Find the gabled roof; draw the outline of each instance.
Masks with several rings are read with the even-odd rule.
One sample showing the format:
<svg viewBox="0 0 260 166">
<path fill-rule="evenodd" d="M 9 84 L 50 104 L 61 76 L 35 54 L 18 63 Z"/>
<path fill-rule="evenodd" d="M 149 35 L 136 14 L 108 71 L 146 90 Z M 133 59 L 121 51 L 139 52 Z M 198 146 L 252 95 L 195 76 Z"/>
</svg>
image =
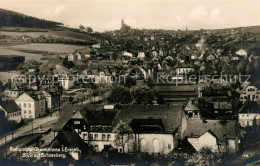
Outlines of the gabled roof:
<svg viewBox="0 0 260 166">
<path fill-rule="evenodd" d="M 187 111 L 194 111 L 199 110 L 195 104 L 193 103 L 191 99 L 187 100 L 187 101 L 184 105 L 184 110 Z"/>
<path fill-rule="evenodd" d="M 216 137 L 218 140 L 219 141 L 224 141 L 229 138 L 231 138 L 233 139 L 237 137 L 237 122 L 234 120 L 220 121 L 222 120 L 207 120 L 203 122 L 203 120 L 192 119 L 188 119 L 188 123 L 186 132 L 185 133 L 186 136 L 199 137 L 210 130 Z"/>
<path fill-rule="evenodd" d="M 21 110 L 21 108 L 16 104 L 14 100 L 10 100 L 2 101 L 0 99 L 0 106 L 8 113 L 16 112 Z"/>
<path fill-rule="evenodd" d="M 146 105 L 148 106 L 140 105 L 122 105 L 121 108 L 115 118 L 112 126 L 116 126 L 119 121 L 121 120 L 126 123 L 129 124 L 131 123 L 133 119 L 147 119 L 151 118 L 156 119 L 161 119 L 166 133 L 172 133 L 176 131 L 180 125 L 181 124 L 182 110 L 182 105 L 176 105 L 172 106 L 166 105 Z"/>
</svg>

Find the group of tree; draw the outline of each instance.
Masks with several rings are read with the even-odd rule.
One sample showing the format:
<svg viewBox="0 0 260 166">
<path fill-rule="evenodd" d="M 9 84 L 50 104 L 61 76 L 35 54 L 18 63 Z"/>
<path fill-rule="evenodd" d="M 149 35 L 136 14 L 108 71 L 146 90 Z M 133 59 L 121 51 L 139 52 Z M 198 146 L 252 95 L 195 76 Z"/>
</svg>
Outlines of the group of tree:
<svg viewBox="0 0 260 166">
<path fill-rule="evenodd" d="M 157 101 L 157 96 L 155 92 L 155 91 L 146 85 L 137 85 L 132 87 L 131 90 L 128 88 L 122 85 L 115 85 L 117 86 L 113 86 L 109 97 L 108 100 L 110 103 L 119 104 L 127 104 L 131 103 L 142 104 L 152 104 L 156 99 Z"/>
<path fill-rule="evenodd" d="M 84 27 L 83 25 L 79 25 L 79 29 L 82 31 L 84 31 L 90 34 L 92 34 L 93 33 L 93 29 L 90 27 Z"/>
</svg>

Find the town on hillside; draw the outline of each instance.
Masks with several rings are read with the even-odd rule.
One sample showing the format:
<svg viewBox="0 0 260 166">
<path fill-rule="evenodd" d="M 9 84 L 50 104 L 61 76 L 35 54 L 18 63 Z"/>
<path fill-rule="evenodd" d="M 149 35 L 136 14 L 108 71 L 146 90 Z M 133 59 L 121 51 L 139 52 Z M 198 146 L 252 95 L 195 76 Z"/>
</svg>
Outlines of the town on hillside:
<svg viewBox="0 0 260 166">
<path fill-rule="evenodd" d="M 188 26 L 183 30 L 143 29 L 132 28 L 123 18 L 117 30 L 101 32 L 95 32 L 92 28 L 81 25 L 77 28 L 71 28 L 59 23 L 39 19 L 0 9 L 0 18 L 6 18 L 0 26 L 0 162 L 13 164 L 54 166 L 61 165 L 186 165 L 244 165 L 254 162 L 260 161 L 260 65 L 260 26 L 253 26 L 219 29 L 210 29 L 190 30 Z M 12 24 L 8 19 L 13 19 L 16 23 L 24 22 L 18 27 Z"/>
</svg>

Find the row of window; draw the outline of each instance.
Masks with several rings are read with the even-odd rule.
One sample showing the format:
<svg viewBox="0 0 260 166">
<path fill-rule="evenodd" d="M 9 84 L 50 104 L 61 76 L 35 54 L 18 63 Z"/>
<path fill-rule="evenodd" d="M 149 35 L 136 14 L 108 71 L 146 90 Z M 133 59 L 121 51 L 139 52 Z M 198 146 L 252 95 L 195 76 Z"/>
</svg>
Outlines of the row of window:
<svg viewBox="0 0 260 166">
<path fill-rule="evenodd" d="M 19 107 L 23 108 L 22 107 L 22 106 L 26 108 L 26 107 L 31 108 L 31 103 L 27 103 L 29 104 L 25 103 L 21 104 L 23 103 L 19 103 Z"/>
<path fill-rule="evenodd" d="M 257 96 L 259 95 L 251 95 L 253 96 L 248 95 L 248 96 L 241 97 L 240 99 L 252 99 L 252 100 L 260 98 Z"/>
<path fill-rule="evenodd" d="M 253 88 L 250 88 L 246 91 L 250 92 L 254 92 L 257 91 Z"/>
<path fill-rule="evenodd" d="M 30 110 L 24 110 L 24 114 L 28 114 L 26 113 L 31 114 L 32 114 L 32 111 Z"/>
<path fill-rule="evenodd" d="M 100 140 L 105 141 L 110 141 L 111 139 L 111 134 L 102 134 L 102 139 Z M 89 134 L 89 140 L 99 140 L 99 135 L 97 134 Z M 86 132 L 84 135 L 83 133 L 83 139 L 86 140 L 88 139 L 88 136 Z M 79 129 L 79 133 L 80 135 L 80 131 Z"/>
<path fill-rule="evenodd" d="M 20 112 L 16 112 L 8 115 L 10 116 L 8 117 L 13 117 L 20 116 L 22 114 Z"/>
<path fill-rule="evenodd" d="M 10 95 L 15 94 L 16 96 L 17 92 L 4 92 L 8 95 Z"/>
</svg>

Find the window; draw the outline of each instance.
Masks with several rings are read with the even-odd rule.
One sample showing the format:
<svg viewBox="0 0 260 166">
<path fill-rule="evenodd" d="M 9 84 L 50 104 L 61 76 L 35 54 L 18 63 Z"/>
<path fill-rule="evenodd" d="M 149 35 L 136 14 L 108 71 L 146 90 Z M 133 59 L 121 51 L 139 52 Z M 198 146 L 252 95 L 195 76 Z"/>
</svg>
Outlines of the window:
<svg viewBox="0 0 260 166">
<path fill-rule="evenodd" d="M 93 140 L 93 134 L 90 134 L 90 140 Z"/>
<path fill-rule="evenodd" d="M 81 134 L 81 129 L 79 129 L 78 132 L 78 134 Z"/>
<path fill-rule="evenodd" d="M 24 107 L 26 107 L 26 103 L 24 103 Z"/>
<path fill-rule="evenodd" d="M 29 110 L 29 114 L 32 114 L 31 110 Z"/>
<path fill-rule="evenodd" d="M 74 124 L 80 124 L 80 121 L 76 121 L 78 120 L 74 121 Z"/>
<path fill-rule="evenodd" d="M 86 130 L 86 125 L 83 126 L 84 130 Z"/>
<path fill-rule="evenodd" d="M 26 114 L 26 110 L 24 110 L 24 114 Z"/>
<path fill-rule="evenodd" d="M 110 141 L 111 139 L 111 134 L 108 134 L 107 136 L 107 140 Z"/>
<path fill-rule="evenodd" d="M 106 139 L 106 135 L 104 134 L 102 134 L 102 140 L 105 140 Z"/>
<path fill-rule="evenodd" d="M 171 144 L 168 144 L 168 150 L 171 150 Z"/>
<path fill-rule="evenodd" d="M 98 140 L 98 134 L 95 134 L 95 140 Z"/>
<path fill-rule="evenodd" d="M 29 107 L 30 109 L 31 105 L 29 102 Z"/>
</svg>

